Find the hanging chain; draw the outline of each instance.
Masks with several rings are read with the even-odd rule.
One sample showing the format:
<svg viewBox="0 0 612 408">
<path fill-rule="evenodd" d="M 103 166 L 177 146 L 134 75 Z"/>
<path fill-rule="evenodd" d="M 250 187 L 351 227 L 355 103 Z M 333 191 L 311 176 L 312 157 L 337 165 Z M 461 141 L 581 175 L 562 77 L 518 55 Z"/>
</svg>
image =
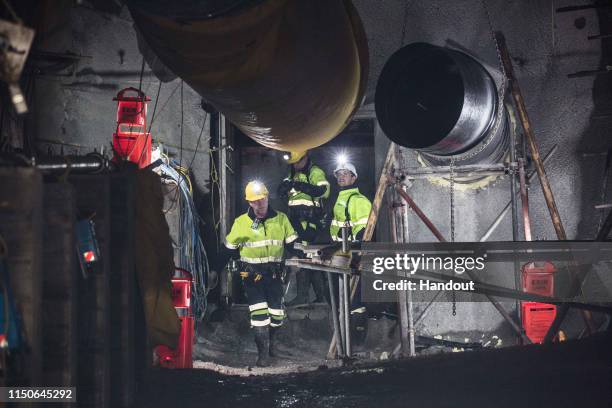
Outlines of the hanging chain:
<svg viewBox="0 0 612 408">
<path fill-rule="evenodd" d="M 502 76 L 502 81 L 500 85 L 500 89 L 498 91 L 499 96 L 498 107 L 498 116 L 496 119 L 496 123 L 493 135 L 497 132 L 498 128 L 501 124 L 501 119 L 504 112 L 505 111 L 504 106 L 508 82 L 507 79 L 507 75 L 503 61 L 502 55 L 499 44 L 497 40 L 488 8 L 486 4 L 486 0 L 482 0 L 483 7 L 485 11 L 490 35 L 495 47 L 499 70 Z"/>
<path fill-rule="evenodd" d="M 455 159 L 452 157 L 450 161 L 450 222 L 451 242 L 455 242 L 455 214 L 454 193 L 455 175 L 454 171 L 455 163 Z"/>
<path fill-rule="evenodd" d="M 493 41 L 496 51 L 499 69 L 502 76 L 501 83 L 498 92 L 499 98 L 497 106 L 497 110 L 493 125 L 489 135 L 479 148 L 464 155 L 453 156 L 450 160 L 450 204 L 451 242 L 455 242 L 455 215 L 454 192 L 454 187 L 455 177 L 454 168 L 456 160 L 464 161 L 480 153 L 489 145 L 496 135 L 500 127 L 504 122 L 503 118 L 505 111 L 504 105 L 507 86 L 507 76 L 503 62 L 500 48 L 493 27 L 490 14 L 486 4 L 486 0 L 482 0 L 482 4 L 484 9 L 489 29 L 489 33 Z M 452 315 L 456 317 L 456 293 L 453 289 L 452 294 Z"/>
<path fill-rule="evenodd" d="M 503 84 L 505 84 L 507 77 L 500 48 L 495 33 L 492 23 L 492 20 L 488 8 L 486 4 L 486 0 L 482 0 L 482 4 L 486 15 L 489 31 L 495 47 L 498 60 L 499 68 L 503 78 Z M 503 92 L 502 95 L 505 93 L 505 85 L 502 89 Z M 501 102 L 503 103 L 503 99 Z"/>
<path fill-rule="evenodd" d="M 451 157 L 450 162 L 450 222 L 451 242 L 455 242 L 455 219 L 454 188 L 454 184 L 455 172 L 454 174 L 455 161 L 454 157 Z M 456 317 L 456 293 L 454 289 L 452 291 L 452 315 Z"/>
</svg>

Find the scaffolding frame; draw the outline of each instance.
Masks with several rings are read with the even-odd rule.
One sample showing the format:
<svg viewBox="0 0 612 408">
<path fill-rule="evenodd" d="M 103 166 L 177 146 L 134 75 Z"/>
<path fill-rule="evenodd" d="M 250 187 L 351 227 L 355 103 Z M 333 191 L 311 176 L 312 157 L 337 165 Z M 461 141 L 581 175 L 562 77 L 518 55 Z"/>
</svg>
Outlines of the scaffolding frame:
<svg viewBox="0 0 612 408">
<path fill-rule="evenodd" d="M 483 165 L 437 166 L 421 168 L 399 168 L 398 163 L 399 149 L 391 142 L 381 174 L 364 236 L 366 242 L 372 238 L 385 192 L 391 187 L 396 199 L 392 202 L 391 224 L 392 239 L 396 242 L 406 242 L 406 230 L 399 236 L 397 226 L 407 227 L 407 206 L 412 210 L 440 242 L 447 242 L 444 237 L 406 191 L 405 184 L 408 180 L 426 179 L 432 176 L 447 177 L 454 173 L 460 177 L 471 176 L 510 175 L 510 200 L 481 237 L 480 242 L 486 241 L 500 224 L 503 218 L 511 211 L 513 241 L 519 241 L 519 209 L 518 196 L 521 200 L 524 234 L 527 240 L 531 240 L 531 226 L 528 199 L 528 184 L 537 174 L 558 240 L 563 242 L 567 239 L 554 197 L 544 166 L 557 149 L 555 145 L 542 160 L 538 150 L 520 89 L 515 77 L 503 34 L 496 31 L 495 36 L 499 46 L 506 76 L 523 131 L 521 155 L 517 155 L 517 143 L 515 131 L 510 132 L 510 162 Z M 585 322 L 586 334 L 595 330 L 590 310 L 611 313 L 611 308 L 598 305 L 570 302 L 552 297 L 546 298 L 521 291 L 519 264 L 514 262 L 515 290 L 499 288 L 493 290 L 479 289 L 474 292 L 484 294 L 514 331 L 522 343 L 531 343 L 520 323 L 515 321 L 493 296 L 501 296 L 517 300 L 516 310 L 519 314 L 518 300 L 529 300 L 560 305 L 559 310 L 545 338 L 544 342 L 551 342 L 555 337 L 570 308 L 580 308 Z M 440 293 L 436 294 L 415 321 L 413 314 L 413 300 L 405 291 L 398 295 L 400 331 L 400 343 L 393 352 L 400 350 L 403 356 L 414 356 L 415 327 L 426 315 L 428 310 Z M 350 276 L 350 299 L 344 293 L 344 301 L 353 300 L 359 279 L 359 270 L 325 266 L 317 261 L 292 261 L 295 266 L 307 269 L 325 270 L 328 274 L 341 273 L 345 279 Z M 350 342 L 347 330 L 342 343 L 336 339 L 341 333 L 336 326 L 327 357 L 336 355 L 336 346 Z M 598 233 L 596 240 L 603 242 L 612 229 L 612 210 Z M 577 295 L 588 271 L 573 279 L 572 296 Z M 526 175 L 526 154 L 525 143 L 528 147 L 536 170 Z M 321 253 L 321 247 L 308 246 L 304 248 L 316 260 Z M 418 279 L 426 276 L 430 279 L 435 276 L 417 274 L 412 277 Z M 404 200 L 407 205 L 397 205 L 397 196 Z M 468 272 L 469 279 L 476 282 L 472 273 Z M 347 354 L 345 349 L 344 357 L 350 357 L 350 347 Z M 574 268 L 569 266 L 570 271 L 574 273 Z M 347 318 L 345 311 L 341 318 Z"/>
</svg>

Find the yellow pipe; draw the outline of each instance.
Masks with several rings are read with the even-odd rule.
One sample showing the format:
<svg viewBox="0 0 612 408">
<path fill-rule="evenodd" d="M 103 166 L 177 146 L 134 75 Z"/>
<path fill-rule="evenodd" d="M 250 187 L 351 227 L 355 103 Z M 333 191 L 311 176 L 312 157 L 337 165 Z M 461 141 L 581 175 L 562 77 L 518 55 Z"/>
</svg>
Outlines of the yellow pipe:
<svg viewBox="0 0 612 408">
<path fill-rule="evenodd" d="M 132 16 L 144 38 L 163 63 L 179 76 L 243 132 L 262 145 L 275 149 L 289 151 L 302 151 L 322 145 L 337 135 L 348 123 L 362 101 L 367 82 L 368 60 L 367 42 L 361 21 L 351 2 L 347 0 L 268 0 L 248 9 L 211 19 L 179 23 L 173 19 L 150 14 L 138 7 L 130 6 Z"/>
</svg>

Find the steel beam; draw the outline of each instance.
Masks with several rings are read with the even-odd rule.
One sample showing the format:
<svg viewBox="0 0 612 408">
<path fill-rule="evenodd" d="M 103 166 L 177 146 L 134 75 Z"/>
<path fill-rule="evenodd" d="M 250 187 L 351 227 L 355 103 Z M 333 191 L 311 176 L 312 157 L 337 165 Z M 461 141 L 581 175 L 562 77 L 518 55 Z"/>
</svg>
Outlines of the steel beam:
<svg viewBox="0 0 612 408">
<path fill-rule="evenodd" d="M 453 168 L 454 174 L 461 177 L 476 176 L 503 175 L 508 173 L 512 168 L 516 167 L 516 163 L 513 162 L 508 165 L 502 163 L 486 165 L 477 164 L 473 165 L 466 165 L 456 166 Z M 418 167 L 399 169 L 397 171 L 399 176 L 405 179 L 422 179 L 432 177 L 450 177 L 450 166 L 429 166 L 425 167 Z"/>
<path fill-rule="evenodd" d="M 441 234 L 429 219 L 414 202 L 407 193 L 397 186 L 396 185 L 396 190 L 406 201 L 419 217 L 427 226 L 434 235 L 442 242 L 447 242 L 445 238 Z M 529 339 L 525 335 L 519 326 L 505 310 L 497 300 L 487 294 L 487 298 L 500 313 L 504 319 L 508 322 L 515 331 L 525 342 L 530 343 Z M 466 271 L 469 277 L 473 280 L 474 276 L 470 271 Z"/>
</svg>

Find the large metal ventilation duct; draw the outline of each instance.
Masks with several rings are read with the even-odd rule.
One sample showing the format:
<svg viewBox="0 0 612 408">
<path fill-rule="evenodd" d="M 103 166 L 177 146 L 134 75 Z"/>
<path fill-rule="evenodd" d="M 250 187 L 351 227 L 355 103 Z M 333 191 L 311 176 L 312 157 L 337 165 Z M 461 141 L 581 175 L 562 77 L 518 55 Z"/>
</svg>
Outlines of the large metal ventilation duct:
<svg viewBox="0 0 612 408">
<path fill-rule="evenodd" d="M 459 51 L 423 43 L 414 43 L 402 48 L 392 55 L 383 68 L 377 85 L 375 101 L 376 113 L 382 129 L 389 138 L 399 145 L 418 150 L 425 160 L 433 164 L 447 164 L 452 156 L 463 164 L 471 164 L 479 162 L 494 162 L 500 160 L 507 149 L 507 121 L 505 109 L 498 95 L 494 80 L 488 72 L 478 61 Z"/>
<path fill-rule="evenodd" d="M 174 1 L 162 0 L 129 0 L 128 5 L 139 32 L 162 62 L 247 135 L 264 146 L 281 150 L 301 151 L 321 145 L 335 137 L 347 124 L 362 101 L 366 86 L 368 67 L 367 42 L 361 21 L 351 2 L 340 0 L 207 0 Z"/>
</svg>

